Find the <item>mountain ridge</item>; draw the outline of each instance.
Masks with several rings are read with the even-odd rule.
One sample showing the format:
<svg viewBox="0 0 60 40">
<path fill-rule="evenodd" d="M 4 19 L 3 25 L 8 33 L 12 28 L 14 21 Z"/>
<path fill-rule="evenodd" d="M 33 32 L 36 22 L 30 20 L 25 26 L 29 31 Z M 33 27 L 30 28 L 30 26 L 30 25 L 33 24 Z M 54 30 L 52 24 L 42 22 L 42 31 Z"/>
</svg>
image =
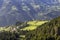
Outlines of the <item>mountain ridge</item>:
<svg viewBox="0 0 60 40">
<path fill-rule="evenodd" d="M 59 11 L 60 10 L 60 5 L 59 5 L 60 4 L 58 0 L 53 0 L 51 1 L 51 0 L 50 1 L 48 0 L 48 1 L 47 0 L 46 1 L 43 1 L 43 0 L 38 0 L 38 1 L 37 0 L 28 0 L 28 3 L 27 0 L 0 0 L 1 2 L 0 3 L 1 4 L 1 7 L 0 7 L 1 9 L 0 9 L 0 18 L 1 20 L 0 20 L 0 24 L 1 26 L 7 26 L 7 25 L 15 24 L 16 20 L 25 22 L 24 21 L 29 21 L 29 20 L 50 20 L 57 17 L 60 16 L 60 11 Z M 59 13 L 57 14 L 57 13 Z M 10 21 L 10 20 L 12 20 Z M 48 4 L 49 4 L 49 5 Z M 57 4 L 58 4 L 58 5 Z M 53 12 L 52 12 L 53 11 Z M 56 15 L 55 14 L 56 14 Z M 6 23 L 6 24 L 5 24 Z"/>
</svg>

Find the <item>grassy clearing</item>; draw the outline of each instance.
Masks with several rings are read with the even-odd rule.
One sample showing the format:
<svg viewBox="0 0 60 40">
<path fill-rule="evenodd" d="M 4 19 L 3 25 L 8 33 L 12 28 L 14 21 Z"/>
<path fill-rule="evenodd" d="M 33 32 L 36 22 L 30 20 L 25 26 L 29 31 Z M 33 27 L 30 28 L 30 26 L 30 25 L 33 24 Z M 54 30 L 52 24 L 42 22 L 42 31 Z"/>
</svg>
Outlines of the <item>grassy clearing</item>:
<svg viewBox="0 0 60 40">
<path fill-rule="evenodd" d="M 11 31 L 13 28 L 13 26 L 7 26 L 9 27 L 5 26 L 7 27 L 0 27 L 0 31 Z M 16 27 L 15 25 L 14 27 Z"/>
<path fill-rule="evenodd" d="M 33 30 L 37 28 L 39 26 L 49 21 L 29 21 L 27 24 L 31 25 L 20 30 L 29 30 L 27 31 L 32 30 Z"/>
<path fill-rule="evenodd" d="M 30 21 L 26 23 L 30 25 L 29 26 L 21 29 L 19 30 L 29 30 L 27 31 L 32 30 L 33 30 L 37 28 L 39 26 L 49 21 Z M 2 30 L 7 31 L 11 31 L 13 29 L 12 26 L 7 27 L 9 28 L 4 27 L 0 27 L 0 31 L 4 31 Z"/>
<path fill-rule="evenodd" d="M 0 27 L 0 31 L 10 31 L 11 28 L 9 26 L 8 28 L 4 27 Z"/>
</svg>

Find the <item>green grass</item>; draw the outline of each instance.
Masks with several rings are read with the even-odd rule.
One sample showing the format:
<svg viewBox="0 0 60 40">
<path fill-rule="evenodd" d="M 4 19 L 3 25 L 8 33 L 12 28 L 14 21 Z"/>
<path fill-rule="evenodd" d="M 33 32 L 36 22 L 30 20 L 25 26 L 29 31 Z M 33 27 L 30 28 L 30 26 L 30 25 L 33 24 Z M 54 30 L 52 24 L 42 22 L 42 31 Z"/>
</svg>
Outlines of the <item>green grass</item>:
<svg viewBox="0 0 60 40">
<path fill-rule="evenodd" d="M 0 31 L 11 31 L 13 28 L 13 26 L 8 26 L 10 27 L 0 27 Z M 16 27 L 15 25 L 14 27 Z"/>
<path fill-rule="evenodd" d="M 0 31 L 4 31 L 2 30 L 6 31 L 10 31 L 11 28 L 9 26 L 8 28 L 4 27 L 0 27 Z"/>
<path fill-rule="evenodd" d="M 23 30 L 29 30 L 27 31 L 32 30 L 33 30 L 37 28 L 39 26 L 49 21 L 29 21 L 27 24 L 31 25 L 30 26 L 20 29 Z"/>
<path fill-rule="evenodd" d="M 30 25 L 29 26 L 21 29 L 19 30 L 29 30 L 27 31 L 31 30 L 34 30 L 39 26 L 49 21 L 30 21 L 26 23 Z M 4 31 L 2 30 L 7 31 L 11 31 L 12 30 L 12 26 L 7 27 L 9 28 L 4 27 L 0 27 L 0 31 Z"/>
</svg>

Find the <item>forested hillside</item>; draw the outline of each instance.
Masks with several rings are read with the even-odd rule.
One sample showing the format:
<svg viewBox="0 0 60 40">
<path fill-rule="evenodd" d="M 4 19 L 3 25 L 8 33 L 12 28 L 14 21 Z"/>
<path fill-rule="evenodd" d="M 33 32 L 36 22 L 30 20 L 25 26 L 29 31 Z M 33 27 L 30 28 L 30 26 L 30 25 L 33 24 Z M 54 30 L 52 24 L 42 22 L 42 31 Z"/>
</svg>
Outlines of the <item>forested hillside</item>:
<svg viewBox="0 0 60 40">
<path fill-rule="evenodd" d="M 43 24 L 40 28 L 40 25 L 36 30 L 32 31 L 31 30 L 28 34 L 27 32 L 26 38 L 28 39 L 25 40 L 60 40 L 60 17 L 56 18 L 47 23 Z"/>
<path fill-rule="evenodd" d="M 0 32 L 0 40 L 60 40 L 60 17 L 58 17 L 54 19 L 41 25 L 40 23 L 40 26 L 38 23 L 37 25 L 39 25 L 37 28 L 33 30 L 28 30 L 30 31 L 26 30 L 20 30 L 21 28 L 21 22 L 20 24 L 18 23 L 20 25 L 10 26 L 1 28 L 3 27 L 0 27 L 0 29 L 2 29 Z M 30 25 L 26 22 L 27 23 L 23 23 L 22 29 L 23 28 L 27 27 L 27 30 L 29 26 L 30 29 L 31 23 Z M 39 22 L 37 21 L 36 21 L 37 23 Z M 33 24 L 35 25 L 37 24 Z M 33 26 L 32 25 L 32 27 L 33 27 Z"/>
</svg>

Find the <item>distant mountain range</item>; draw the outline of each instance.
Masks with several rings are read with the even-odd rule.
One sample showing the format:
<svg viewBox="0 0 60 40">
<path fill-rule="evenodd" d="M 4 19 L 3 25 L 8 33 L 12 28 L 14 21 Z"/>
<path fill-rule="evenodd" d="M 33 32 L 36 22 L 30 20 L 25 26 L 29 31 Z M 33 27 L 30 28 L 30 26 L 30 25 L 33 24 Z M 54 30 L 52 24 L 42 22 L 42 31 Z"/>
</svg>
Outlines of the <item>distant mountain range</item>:
<svg viewBox="0 0 60 40">
<path fill-rule="evenodd" d="M 34 20 L 50 20 L 59 16 L 60 16 L 60 1 L 58 0 L 44 0 L 46 1 L 42 0 L 0 0 L 0 26 L 2 26 L 11 25 L 16 23 L 16 21 L 21 21 L 25 22 L 23 21 Z"/>
</svg>

